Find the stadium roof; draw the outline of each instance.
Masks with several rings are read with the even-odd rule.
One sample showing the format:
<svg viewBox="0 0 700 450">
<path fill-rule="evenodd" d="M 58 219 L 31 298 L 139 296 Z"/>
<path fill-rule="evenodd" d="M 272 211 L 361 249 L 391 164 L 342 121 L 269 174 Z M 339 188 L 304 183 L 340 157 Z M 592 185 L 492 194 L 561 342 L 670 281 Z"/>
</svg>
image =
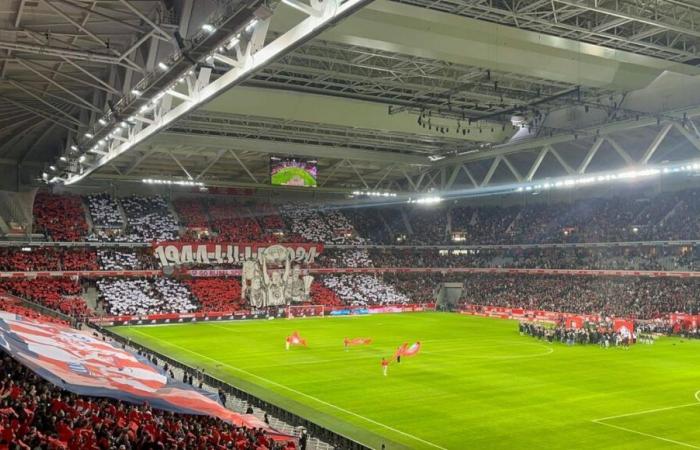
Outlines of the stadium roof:
<svg viewBox="0 0 700 450">
<path fill-rule="evenodd" d="M 221 186 L 267 186 L 270 154 L 305 156 L 319 159 L 319 188 L 335 191 L 370 190 L 422 191 L 428 189 L 480 188 L 498 184 L 696 159 L 700 154 L 700 133 L 693 118 L 700 113 L 699 4 L 689 1 L 487 0 L 430 1 L 350 0 L 321 3 L 290 0 L 265 4 L 252 0 L 238 2 L 21 0 L 7 3 L 0 10 L 0 98 L 0 162 L 7 168 L 18 166 L 28 183 L 44 170 L 49 179 L 72 185 L 91 180 L 190 179 Z"/>
</svg>

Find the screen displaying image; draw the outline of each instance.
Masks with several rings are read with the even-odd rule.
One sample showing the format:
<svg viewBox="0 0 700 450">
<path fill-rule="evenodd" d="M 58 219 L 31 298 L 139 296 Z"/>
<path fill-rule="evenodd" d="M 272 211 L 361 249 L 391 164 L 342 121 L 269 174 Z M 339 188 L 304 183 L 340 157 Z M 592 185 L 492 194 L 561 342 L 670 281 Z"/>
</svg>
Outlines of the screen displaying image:
<svg viewBox="0 0 700 450">
<path fill-rule="evenodd" d="M 270 161 L 271 185 L 292 186 L 317 187 L 317 161 L 298 158 L 291 158 L 271 157 Z"/>
</svg>

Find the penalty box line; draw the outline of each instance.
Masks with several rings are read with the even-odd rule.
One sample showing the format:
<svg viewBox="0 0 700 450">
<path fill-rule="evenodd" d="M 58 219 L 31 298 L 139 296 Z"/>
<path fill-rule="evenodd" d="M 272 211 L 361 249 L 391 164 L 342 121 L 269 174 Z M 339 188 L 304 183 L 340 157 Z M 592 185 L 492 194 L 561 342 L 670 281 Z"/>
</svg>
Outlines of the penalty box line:
<svg viewBox="0 0 700 450">
<path fill-rule="evenodd" d="M 700 390 L 695 393 L 694 396 L 698 402 L 691 403 L 667 407 L 646 410 L 606 417 L 591 420 L 591 422 L 601 425 L 631 433 L 648 437 L 686 447 L 700 449 L 700 447 L 692 444 L 663 437 L 616 425 L 606 423 L 606 421 L 626 417 L 630 417 L 672 410 L 700 405 Z"/>
<path fill-rule="evenodd" d="M 276 386 L 307 398 L 342 412 L 348 414 L 366 421 L 430 446 L 442 450 L 447 450 L 447 449 L 431 442 L 389 426 L 353 412 L 327 402 L 318 398 L 281 384 L 239 368 L 228 364 L 170 342 L 148 335 L 137 330 L 133 331 L 150 339 L 154 339 L 167 345 L 172 346 L 197 356 L 211 361 L 265 382 L 274 386 Z"/>
</svg>

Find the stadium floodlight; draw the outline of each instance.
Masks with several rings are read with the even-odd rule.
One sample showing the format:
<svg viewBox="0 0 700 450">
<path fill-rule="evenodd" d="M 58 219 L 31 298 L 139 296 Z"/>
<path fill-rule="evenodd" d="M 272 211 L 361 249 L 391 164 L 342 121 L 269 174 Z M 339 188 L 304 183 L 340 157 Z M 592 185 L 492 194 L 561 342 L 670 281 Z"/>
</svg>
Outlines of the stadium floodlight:
<svg viewBox="0 0 700 450">
<path fill-rule="evenodd" d="M 42 175 L 42 179 L 46 181 L 48 178 L 48 174 L 45 172 L 43 172 Z"/>
<path fill-rule="evenodd" d="M 201 28 L 205 31 L 209 33 L 212 33 L 216 31 L 216 29 L 213 25 L 206 23 L 204 24 L 203 24 Z"/>
<path fill-rule="evenodd" d="M 92 139 L 94 136 L 94 135 L 88 132 L 89 133 L 85 133 L 84 137 L 88 139 Z"/>
<path fill-rule="evenodd" d="M 203 187 L 205 183 L 189 180 L 175 180 L 153 179 L 142 179 L 143 184 L 167 185 L 192 186 Z"/>
<path fill-rule="evenodd" d="M 99 120 L 98 118 L 98 121 L 100 125 L 104 126 L 108 123 L 107 122 L 104 118 L 100 118 Z"/>
<path fill-rule="evenodd" d="M 70 149 L 73 151 L 77 151 L 78 149 L 79 148 L 75 145 L 71 145 Z"/>
<path fill-rule="evenodd" d="M 63 162 L 66 162 L 67 160 L 68 159 L 64 156 L 60 156 L 59 160 Z"/>
<path fill-rule="evenodd" d="M 85 161 L 86 157 L 85 155 L 81 155 L 78 160 L 81 163 Z"/>
<path fill-rule="evenodd" d="M 226 49 L 229 50 L 236 46 L 240 41 L 240 35 L 237 35 L 228 42 L 225 46 Z"/>
<path fill-rule="evenodd" d="M 142 92 L 137 89 L 132 89 L 131 92 L 134 96 L 138 97 L 142 95 Z"/>
<path fill-rule="evenodd" d="M 421 204 L 435 204 L 439 203 L 443 201 L 443 198 L 439 196 L 427 196 L 429 197 L 424 197 L 413 199 L 409 199 L 408 203 Z"/>
<path fill-rule="evenodd" d="M 168 70 L 169 66 L 163 62 L 162 61 L 158 63 L 158 67 L 162 70 L 164 71 Z"/>
</svg>

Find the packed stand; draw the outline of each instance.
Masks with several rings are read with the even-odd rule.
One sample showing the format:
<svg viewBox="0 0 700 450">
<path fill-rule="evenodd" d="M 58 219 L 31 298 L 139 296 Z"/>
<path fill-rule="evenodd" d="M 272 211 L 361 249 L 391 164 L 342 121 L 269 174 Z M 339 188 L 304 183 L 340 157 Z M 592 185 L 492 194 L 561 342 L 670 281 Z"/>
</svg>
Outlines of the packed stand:
<svg viewBox="0 0 700 450">
<path fill-rule="evenodd" d="M 173 203 L 176 212 L 180 221 L 180 225 L 186 228 L 208 229 L 209 225 L 209 219 L 205 208 L 202 199 L 178 198 Z"/>
<path fill-rule="evenodd" d="M 408 218 L 411 225 L 412 233 L 410 242 L 414 244 L 422 244 L 426 245 L 435 244 L 441 244 L 447 241 L 447 210 L 439 207 L 434 207 L 415 206 L 407 211 Z"/>
<path fill-rule="evenodd" d="M 5 312 L 20 315 L 31 320 L 40 320 L 47 322 L 68 326 L 68 322 L 57 318 L 42 314 L 33 309 L 23 306 L 21 302 L 17 300 L 1 296 L 0 294 L 0 312 Z"/>
<path fill-rule="evenodd" d="M 152 254 L 152 250 L 139 248 L 131 249 L 103 249 L 101 248 L 97 250 L 97 255 L 101 270 L 149 270 L 156 269 L 158 265 Z"/>
<path fill-rule="evenodd" d="M 209 213 L 211 220 L 211 229 L 218 234 L 218 240 L 224 242 L 265 242 L 271 239 L 264 235 L 263 231 L 256 219 L 246 207 L 240 204 L 220 201 L 214 201 L 209 206 Z"/>
<path fill-rule="evenodd" d="M 294 443 L 279 444 L 275 442 L 261 430 L 238 427 L 208 416 L 177 414 L 154 409 L 147 405 L 134 405 L 111 399 L 81 396 L 65 391 L 37 376 L 30 370 L 2 352 L 0 358 L 4 376 L 0 383 L 0 449 L 88 449 L 92 450 L 203 449 L 245 449 L 294 450 Z"/>
<path fill-rule="evenodd" d="M 338 275 L 329 275 L 322 278 L 324 286 L 334 291 L 339 298 L 346 304 L 354 306 L 384 305 L 397 304 L 406 304 L 410 302 L 409 298 L 405 295 L 397 291 L 394 286 L 389 285 L 379 278 L 364 274 L 340 274 Z"/>
<path fill-rule="evenodd" d="M 124 220 L 116 200 L 109 194 L 104 193 L 100 194 L 94 194 L 87 197 L 89 211 L 94 226 L 101 228 L 114 228 L 121 229 L 124 225 Z"/>
<path fill-rule="evenodd" d="M 127 218 L 127 227 L 128 241 L 131 242 L 173 241 L 178 239 L 179 229 L 177 222 L 170 212 L 167 201 L 163 197 L 157 196 L 153 197 L 133 196 L 121 198 L 121 203 Z"/>
<path fill-rule="evenodd" d="M 96 254 L 92 249 L 68 248 L 36 247 L 4 247 L 0 249 L 0 270 L 5 271 L 58 271 L 62 270 L 75 271 L 90 271 L 99 269 Z"/>
<path fill-rule="evenodd" d="M 81 296 L 82 292 L 82 288 L 79 282 L 75 280 L 66 278 L 37 278 L 32 280 L 26 279 L 9 279 L 0 281 L 0 293 L 4 292 L 24 299 L 33 301 L 48 308 L 82 320 L 92 314 L 85 301 Z"/>
<path fill-rule="evenodd" d="M 166 278 L 144 279 L 105 279 L 98 280 L 97 285 L 99 293 L 99 300 L 109 315 L 143 315 L 161 313 L 187 313 L 196 311 L 198 307 L 189 290 L 184 286 L 176 281 Z"/>
<path fill-rule="evenodd" d="M 231 312 L 243 309 L 244 305 L 241 296 L 241 287 L 240 280 L 236 278 L 192 278 L 183 282 L 201 305 L 201 311 L 208 312 Z"/>
<path fill-rule="evenodd" d="M 339 210 L 327 209 L 322 211 L 308 204 L 302 203 L 292 203 L 281 206 L 280 211 L 287 224 L 288 228 L 292 234 L 301 237 L 304 241 L 343 245 L 358 244 L 364 243 L 363 239 L 357 236 L 351 223 Z"/>
<path fill-rule="evenodd" d="M 697 294 L 700 282 L 693 279 L 674 278 L 610 277 L 523 275 L 470 275 L 463 277 L 465 290 L 461 302 L 468 307 L 479 306 L 492 306 L 584 314 L 598 314 L 605 316 L 628 317 L 642 319 L 653 319 L 668 313 L 680 311 L 695 314 L 700 308 L 700 298 Z"/>
<path fill-rule="evenodd" d="M 38 192 L 34 200 L 33 210 L 34 222 L 34 231 L 46 234 L 51 240 L 59 242 L 76 241 L 83 241 L 88 232 L 88 227 L 81 197 L 69 195 L 56 195 L 44 192 Z"/>
</svg>

